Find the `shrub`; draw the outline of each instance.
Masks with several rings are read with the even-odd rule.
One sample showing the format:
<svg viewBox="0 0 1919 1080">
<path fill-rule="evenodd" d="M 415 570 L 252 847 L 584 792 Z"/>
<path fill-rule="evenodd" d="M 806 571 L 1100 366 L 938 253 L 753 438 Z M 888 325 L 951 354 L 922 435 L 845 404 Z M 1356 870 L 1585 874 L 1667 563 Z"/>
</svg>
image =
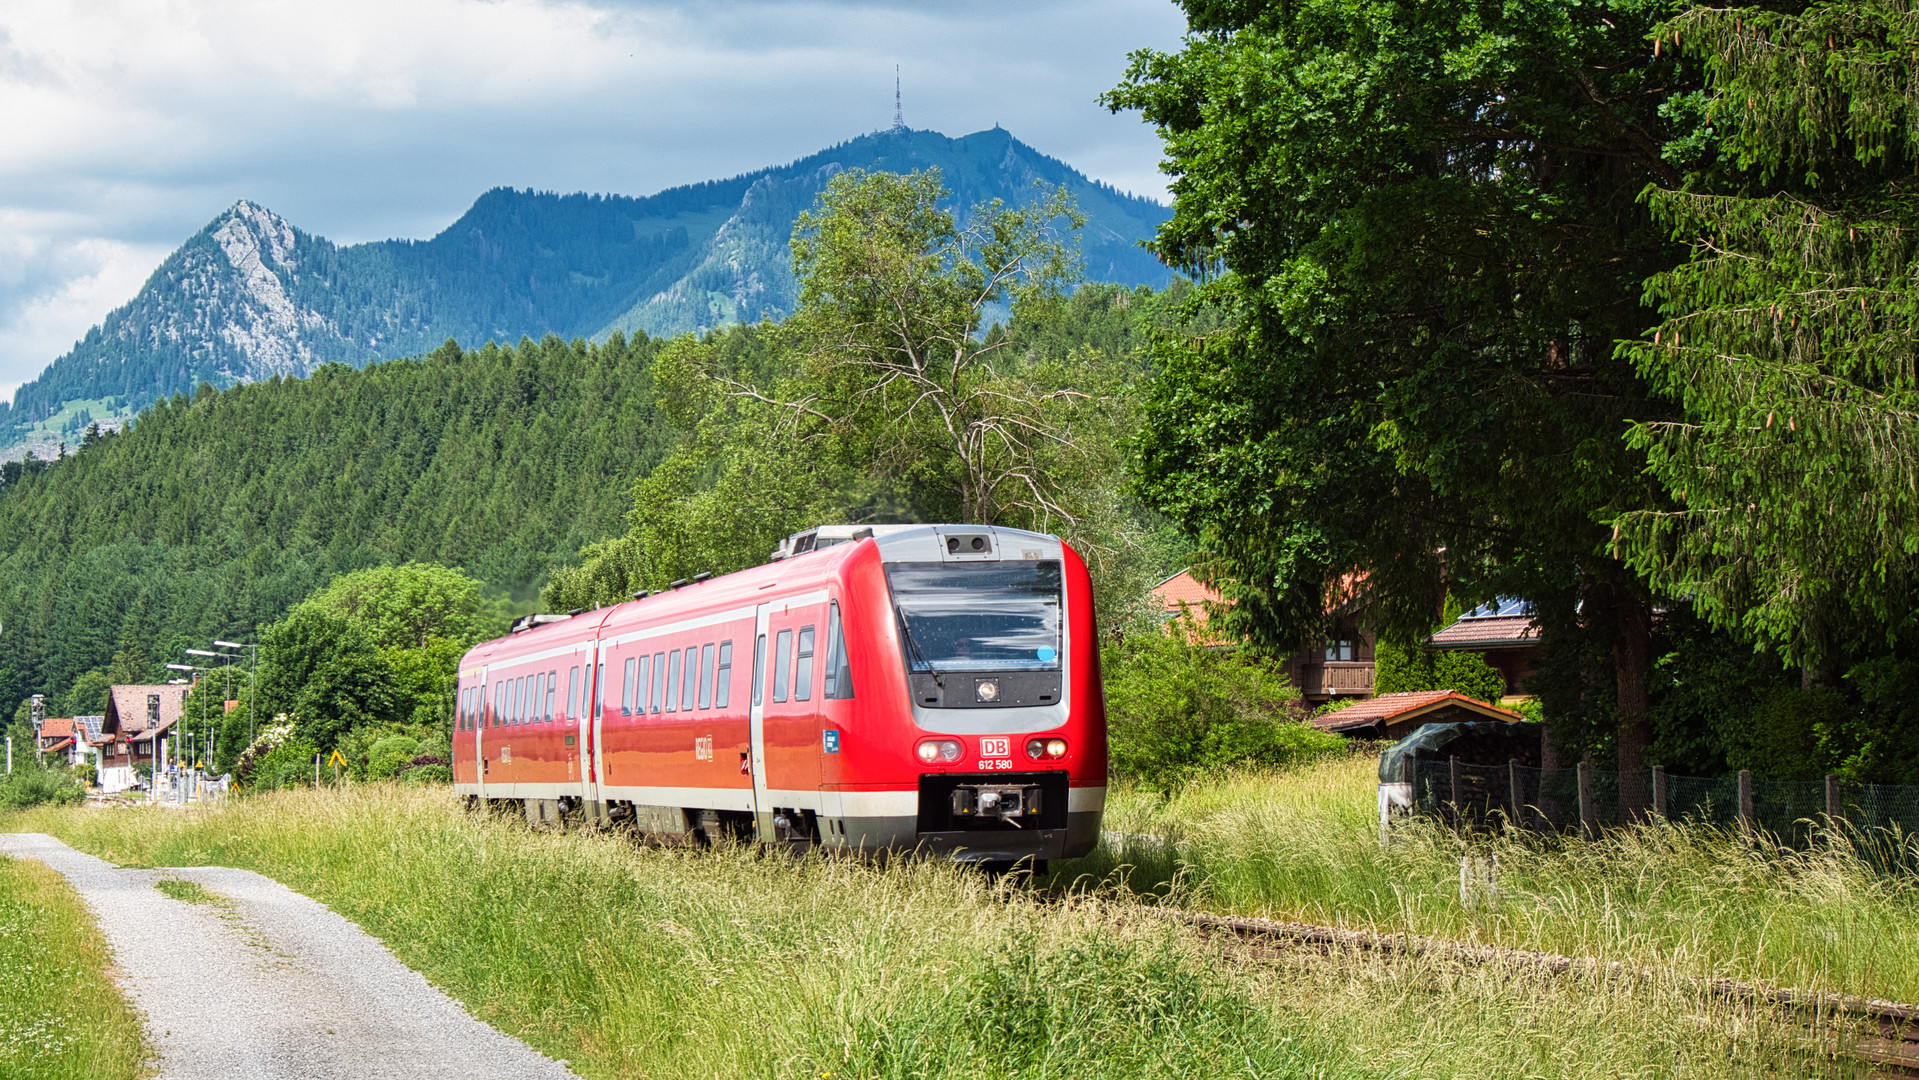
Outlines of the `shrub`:
<svg viewBox="0 0 1919 1080">
<path fill-rule="evenodd" d="M 402 734 L 393 734 L 380 739 L 369 748 L 368 755 L 367 778 L 376 780 L 393 778 L 409 767 L 413 759 L 421 753 L 420 741 L 410 736 Z"/>
<path fill-rule="evenodd" d="M 1375 692 L 1379 694 L 1431 690 L 1452 690 L 1477 700 L 1497 705 L 1505 693 L 1505 680 L 1500 672 L 1475 653 L 1432 649 L 1416 644 L 1402 644 L 1382 639 L 1377 643 L 1375 651 Z"/>
<path fill-rule="evenodd" d="M 260 792 L 282 788 L 310 786 L 313 780 L 313 759 L 319 751 L 311 744 L 295 739 L 287 739 L 266 752 L 258 761 L 249 788 Z"/>
<path fill-rule="evenodd" d="M 1105 665 L 1111 759 L 1116 771 L 1156 790 L 1169 791 L 1211 771 L 1238 764 L 1290 765 L 1341 750 L 1342 740 L 1305 724 L 1298 691 L 1273 664 L 1248 652 L 1196 646 L 1185 622 L 1175 622 L 1172 633 L 1149 631 L 1131 636 L 1110 650 Z"/>
<path fill-rule="evenodd" d="M 407 770 L 403 775 L 404 782 L 411 784 L 449 784 L 453 781 L 450 766 L 442 763 L 429 763 L 416 765 Z"/>
<path fill-rule="evenodd" d="M 87 794 L 79 779 L 65 769 L 28 767 L 16 769 L 13 773 L 0 775 L 0 810 L 20 809 L 45 804 L 61 805 L 82 802 Z"/>
</svg>

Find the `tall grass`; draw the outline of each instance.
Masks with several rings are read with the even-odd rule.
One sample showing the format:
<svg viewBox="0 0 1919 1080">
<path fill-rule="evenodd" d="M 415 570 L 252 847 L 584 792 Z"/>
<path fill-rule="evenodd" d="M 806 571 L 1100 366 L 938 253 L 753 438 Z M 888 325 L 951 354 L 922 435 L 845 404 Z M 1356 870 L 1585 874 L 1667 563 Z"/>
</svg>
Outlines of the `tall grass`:
<svg viewBox="0 0 1919 1080">
<path fill-rule="evenodd" d="M 0 1075 L 15 1080 L 118 1080 L 142 1075 L 147 1050 L 140 1019 L 107 975 L 109 953 L 86 908 L 58 874 L 36 861 L 17 861 L 0 855 Z"/>
<path fill-rule="evenodd" d="M 1119 894 L 1060 899 L 943 863 L 899 860 L 882 867 L 846 860 L 638 847 L 618 835 L 532 833 L 514 818 L 461 813 L 444 790 L 369 785 L 347 791 L 283 792 L 189 813 L 42 809 L 0 820 L 0 828 L 45 830 L 115 862 L 145 865 L 217 864 L 255 868 L 323 901 L 361 924 L 483 1018 L 595 1077 L 1423 1077 L 1852 1075 L 1829 1057 L 1833 1036 L 1813 1037 L 1783 1018 L 1704 999 L 1682 981 L 1624 985 L 1419 959 L 1303 953 L 1252 961 Z"/>
<path fill-rule="evenodd" d="M 1103 878 L 1122 873 L 1135 890 L 1176 891 L 1181 902 L 1218 911 L 1446 937 L 1472 942 L 1632 962 L 1694 977 L 1733 977 L 1778 985 L 1919 1001 L 1919 879 L 1878 870 L 1887 863 L 1850 845 L 1796 851 L 1706 827 L 1660 824 L 1619 830 L 1593 842 L 1519 834 L 1463 836 L 1428 822 L 1396 825 L 1390 845 L 1381 845 L 1371 761 L 1328 762 L 1286 774 L 1239 773 L 1168 798 L 1118 791 L 1106 822 L 1113 839 L 1091 858 L 1059 866 L 1061 873 Z M 1462 899 L 1459 863 L 1466 856 L 1497 863 L 1495 889 L 1474 888 Z"/>
</svg>

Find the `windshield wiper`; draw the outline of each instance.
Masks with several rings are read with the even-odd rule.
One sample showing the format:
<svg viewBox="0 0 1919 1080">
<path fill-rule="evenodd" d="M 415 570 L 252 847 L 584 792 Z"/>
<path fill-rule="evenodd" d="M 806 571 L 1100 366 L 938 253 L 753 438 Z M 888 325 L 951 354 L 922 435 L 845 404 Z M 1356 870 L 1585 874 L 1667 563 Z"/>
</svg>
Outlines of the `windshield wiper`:
<svg viewBox="0 0 1919 1080">
<path fill-rule="evenodd" d="M 937 687 L 944 689 L 942 674 L 938 669 L 934 667 L 917 645 L 906 619 L 902 614 L 899 621 L 903 638 L 916 661 L 924 666 L 934 679 Z"/>
</svg>

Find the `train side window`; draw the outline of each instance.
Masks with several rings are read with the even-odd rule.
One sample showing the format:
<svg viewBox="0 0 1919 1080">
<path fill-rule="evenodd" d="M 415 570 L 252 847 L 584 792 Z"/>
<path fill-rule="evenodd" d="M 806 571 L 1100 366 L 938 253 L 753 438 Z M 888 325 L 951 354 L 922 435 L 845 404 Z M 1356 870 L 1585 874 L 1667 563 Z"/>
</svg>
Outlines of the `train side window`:
<svg viewBox="0 0 1919 1080">
<path fill-rule="evenodd" d="M 530 677 L 523 676 L 516 679 L 516 690 L 514 720 L 516 725 L 524 725 L 527 721 L 528 709 L 527 705 L 530 695 L 531 688 L 529 684 L 533 681 Z"/>
<path fill-rule="evenodd" d="M 497 727 L 501 725 L 504 684 L 496 682 L 493 687 L 495 692 L 493 696 L 492 722 L 491 726 Z"/>
<path fill-rule="evenodd" d="M 761 705 L 764 676 L 766 634 L 758 634 L 755 639 L 752 675 L 751 704 L 757 706 Z"/>
<path fill-rule="evenodd" d="M 648 711 L 648 701 L 652 667 L 652 656 L 643 653 L 638 659 L 638 676 L 635 694 L 635 712 L 644 716 Z"/>
<path fill-rule="evenodd" d="M 605 672 L 605 664 L 602 660 L 597 666 L 597 672 L 593 688 L 593 701 L 592 714 L 595 721 L 599 718 L 603 707 Z"/>
<path fill-rule="evenodd" d="M 580 684 L 581 666 L 573 665 L 570 670 L 569 677 L 569 692 L 566 716 L 577 721 L 579 716 L 580 696 Z"/>
<path fill-rule="evenodd" d="M 652 659 L 653 671 L 651 685 L 651 712 L 661 713 L 666 681 L 666 653 L 654 653 Z"/>
<path fill-rule="evenodd" d="M 551 669 L 546 676 L 546 688 L 543 720 L 549 723 L 555 720 L 557 692 L 557 669 Z"/>
<path fill-rule="evenodd" d="M 680 704 L 682 711 L 692 711 L 694 707 L 697 673 L 697 646 L 688 646 L 684 651 L 682 665 L 682 687 Z"/>
<path fill-rule="evenodd" d="M 710 642 L 701 647 L 700 658 L 700 678 L 698 696 L 698 708 L 707 710 L 712 704 L 712 691 L 714 676 L 715 645 Z"/>
<path fill-rule="evenodd" d="M 666 654 L 666 671 L 664 708 L 667 713 L 677 713 L 678 681 L 680 666 L 677 662 L 680 653 L 676 650 Z"/>
<path fill-rule="evenodd" d="M 850 668 L 838 602 L 830 605 L 829 621 L 827 633 L 825 669 L 823 679 L 823 699 L 850 699 L 854 696 Z"/>
<path fill-rule="evenodd" d="M 791 648 L 793 632 L 789 630 L 781 630 L 776 637 L 774 652 L 774 672 L 772 701 L 777 702 L 786 702 L 788 694 L 788 684 L 791 667 Z"/>
<path fill-rule="evenodd" d="M 521 695 L 521 687 L 524 678 L 515 678 L 507 680 L 507 703 L 503 726 L 512 726 L 518 724 L 518 705 Z"/>
<path fill-rule="evenodd" d="M 720 642 L 718 653 L 714 704 L 716 708 L 723 709 L 727 708 L 730 700 L 730 682 L 732 663 L 732 642 L 728 640 Z"/>
<path fill-rule="evenodd" d="M 621 709 L 622 715 L 631 716 L 634 712 L 634 704 L 637 691 L 637 659 L 630 657 L 626 659 L 623 672 L 622 700 Z"/>
<path fill-rule="evenodd" d="M 814 667 L 815 628 L 811 625 L 801 629 L 799 633 L 795 674 L 795 700 L 805 701 L 810 699 Z"/>
</svg>

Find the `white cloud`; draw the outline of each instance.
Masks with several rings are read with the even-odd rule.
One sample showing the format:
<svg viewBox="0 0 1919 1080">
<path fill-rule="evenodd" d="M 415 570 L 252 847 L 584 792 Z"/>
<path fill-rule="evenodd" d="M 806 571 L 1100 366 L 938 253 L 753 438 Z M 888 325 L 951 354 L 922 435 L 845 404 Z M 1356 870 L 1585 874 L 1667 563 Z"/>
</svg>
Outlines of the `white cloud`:
<svg viewBox="0 0 1919 1080">
<path fill-rule="evenodd" d="M 1168 0 L 976 0 L 935 4 L 902 0 L 724 0 L 705 2 L 513 0 L 89 0 L 8 0 L 0 19 L 0 254 L 13 268 L 0 268 L 0 387 L 29 378 L 132 292 L 161 256 L 238 198 L 250 198 L 337 242 L 433 234 L 492 185 L 638 194 L 784 162 L 891 122 L 894 64 L 902 68 L 908 123 L 957 135 L 1000 123 L 1022 139 L 1124 189 L 1161 194 L 1156 138 L 1133 116 L 1111 117 L 1093 99 L 1120 77 L 1129 49 L 1175 44 L 1182 20 Z"/>
</svg>

